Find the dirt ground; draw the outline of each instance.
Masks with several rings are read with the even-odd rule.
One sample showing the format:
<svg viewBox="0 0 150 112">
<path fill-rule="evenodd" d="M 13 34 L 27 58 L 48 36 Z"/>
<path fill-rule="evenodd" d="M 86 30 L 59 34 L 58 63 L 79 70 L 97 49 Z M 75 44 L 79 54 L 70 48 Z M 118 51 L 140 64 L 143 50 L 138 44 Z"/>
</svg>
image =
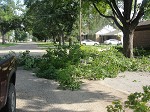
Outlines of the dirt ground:
<svg viewBox="0 0 150 112">
<path fill-rule="evenodd" d="M 122 73 L 118 73 L 120 74 L 115 78 L 106 78 L 105 80 L 101 81 L 101 85 L 102 84 L 109 86 L 110 86 L 110 87 L 123 92 L 128 94 L 136 92 L 143 92 L 143 86 L 145 86 L 150 85 L 150 72 L 126 72 Z"/>
<path fill-rule="evenodd" d="M 120 74 L 117 78 L 111 79 L 107 79 L 99 81 L 93 81 L 83 80 L 83 84 L 81 88 L 82 89 L 77 91 L 61 90 L 57 89 L 58 85 L 58 83 L 54 81 L 44 79 L 35 77 L 35 74 L 30 71 L 27 71 L 19 68 L 17 72 L 17 81 L 16 85 L 17 97 L 17 112 L 106 112 L 106 106 L 111 104 L 112 101 L 119 99 L 123 101 L 127 98 L 128 94 L 135 91 L 142 91 L 142 86 L 145 85 L 149 84 L 150 73 L 132 73 L 128 72 Z M 144 77 L 147 79 L 143 80 L 143 78 Z M 142 76 L 140 75 L 138 74 L 142 74 Z M 137 78 L 134 77 L 139 77 Z"/>
<path fill-rule="evenodd" d="M 35 77 L 33 73 L 29 71 L 18 69 L 17 74 L 17 81 L 16 85 L 17 97 L 17 112 L 106 112 L 106 106 L 110 104 L 111 104 L 112 101 L 116 99 L 120 99 L 125 100 L 127 96 L 127 94 L 114 89 L 110 87 L 104 85 L 99 82 L 101 81 L 89 81 L 85 80 L 81 88 L 82 89 L 77 91 L 61 90 L 57 89 L 58 85 L 59 84 L 53 81 Z"/>
</svg>

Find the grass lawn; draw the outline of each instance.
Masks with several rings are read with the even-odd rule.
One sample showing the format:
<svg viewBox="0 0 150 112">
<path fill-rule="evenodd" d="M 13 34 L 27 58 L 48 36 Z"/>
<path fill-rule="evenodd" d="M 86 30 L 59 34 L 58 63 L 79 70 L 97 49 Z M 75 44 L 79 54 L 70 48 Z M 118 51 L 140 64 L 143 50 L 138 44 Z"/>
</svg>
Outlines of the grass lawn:
<svg viewBox="0 0 150 112">
<path fill-rule="evenodd" d="M 103 45 L 94 46 L 90 46 L 86 45 L 87 46 L 83 45 L 82 46 L 83 48 L 96 49 L 100 50 L 103 49 L 108 49 L 112 47 L 114 45 L 105 45 L 101 44 Z M 40 48 L 45 49 L 50 48 L 48 47 L 53 47 L 56 46 L 52 43 L 54 42 L 37 42 L 37 44 Z M 69 45 L 69 43 L 67 42 L 64 44 Z M 58 45 L 58 44 L 59 43 L 55 44 Z"/>
<path fill-rule="evenodd" d="M 91 49 L 89 48 L 94 49 L 108 49 L 113 46 L 109 45 L 105 45 L 101 44 L 103 45 L 94 46 L 90 46 L 86 45 L 87 46 L 83 45 L 85 48 L 88 48 Z"/>
<path fill-rule="evenodd" d="M 54 46 L 53 42 L 37 42 L 38 47 L 43 48 L 41 49 L 46 49 L 50 47 L 54 47 Z"/>
<path fill-rule="evenodd" d="M 8 43 L 4 44 L 0 43 L 0 47 L 4 47 L 15 46 L 17 44 L 13 43 Z"/>
</svg>

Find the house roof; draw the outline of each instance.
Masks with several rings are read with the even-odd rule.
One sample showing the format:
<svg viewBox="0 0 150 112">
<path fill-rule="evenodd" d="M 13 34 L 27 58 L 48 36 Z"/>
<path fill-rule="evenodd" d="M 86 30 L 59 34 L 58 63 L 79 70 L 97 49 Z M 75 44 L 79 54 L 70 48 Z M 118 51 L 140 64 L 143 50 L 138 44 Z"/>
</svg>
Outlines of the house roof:
<svg viewBox="0 0 150 112">
<path fill-rule="evenodd" d="M 104 35 L 118 35 L 116 34 L 120 33 L 120 31 L 115 29 L 115 30 L 107 33 Z"/>
<path fill-rule="evenodd" d="M 138 26 L 141 26 L 150 25 L 150 20 L 145 21 L 139 22 Z"/>
<path fill-rule="evenodd" d="M 113 28 L 112 26 L 108 25 L 104 27 L 102 27 L 104 28 L 99 31 L 95 33 L 99 35 L 106 35 L 104 36 L 111 35 L 116 35 L 121 34 L 121 31 L 118 30 Z"/>
<path fill-rule="evenodd" d="M 99 35 L 104 35 L 115 30 L 112 26 L 108 25 L 102 28 L 102 29 L 97 32 L 95 33 Z"/>
<path fill-rule="evenodd" d="M 140 22 L 135 30 L 135 31 L 139 31 L 150 30 L 150 20 L 146 20 L 148 21 L 144 21 Z"/>
</svg>

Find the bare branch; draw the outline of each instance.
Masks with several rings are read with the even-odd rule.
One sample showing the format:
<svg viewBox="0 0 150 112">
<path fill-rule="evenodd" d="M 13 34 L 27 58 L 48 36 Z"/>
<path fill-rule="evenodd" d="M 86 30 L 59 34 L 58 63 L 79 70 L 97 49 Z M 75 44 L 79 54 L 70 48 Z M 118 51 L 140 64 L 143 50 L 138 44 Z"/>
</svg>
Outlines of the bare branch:
<svg viewBox="0 0 150 112">
<path fill-rule="evenodd" d="M 118 17 L 121 22 L 125 21 L 124 20 L 123 16 L 118 7 L 115 0 L 110 0 L 113 5 L 114 9 L 115 9 L 119 17 Z"/>
<path fill-rule="evenodd" d="M 137 15 L 135 19 L 133 20 L 131 24 L 133 24 L 133 28 L 134 28 L 138 25 L 139 21 L 142 17 L 144 14 L 144 7 L 146 6 L 147 2 L 146 0 L 143 0 L 141 5 L 140 10 Z"/>
<path fill-rule="evenodd" d="M 125 0 L 124 3 L 124 16 L 127 22 L 130 22 L 130 17 L 132 8 L 132 4 L 133 0 Z"/>
<path fill-rule="evenodd" d="M 96 4 L 93 3 L 93 5 L 96 10 L 100 15 L 101 16 L 107 18 L 113 19 L 118 28 L 123 31 L 123 27 L 122 27 L 114 16 L 109 16 L 102 14 L 98 8 L 97 8 Z"/>
<path fill-rule="evenodd" d="M 108 3 L 112 10 L 115 15 L 119 18 L 119 16 L 113 6 L 109 0 L 107 0 Z"/>
<path fill-rule="evenodd" d="M 93 5 L 97 12 L 102 16 L 106 18 L 111 18 L 112 20 L 113 16 L 108 16 L 101 13 L 97 7 L 95 3 L 93 3 Z"/>
<path fill-rule="evenodd" d="M 140 10 L 138 14 L 135 19 L 130 23 L 133 24 L 132 27 L 133 25 L 133 29 L 138 25 L 139 21 L 142 17 L 144 14 L 144 10 Z"/>
<path fill-rule="evenodd" d="M 134 12 L 131 20 L 132 22 L 135 18 L 137 14 L 137 0 L 135 0 L 134 3 Z"/>
</svg>

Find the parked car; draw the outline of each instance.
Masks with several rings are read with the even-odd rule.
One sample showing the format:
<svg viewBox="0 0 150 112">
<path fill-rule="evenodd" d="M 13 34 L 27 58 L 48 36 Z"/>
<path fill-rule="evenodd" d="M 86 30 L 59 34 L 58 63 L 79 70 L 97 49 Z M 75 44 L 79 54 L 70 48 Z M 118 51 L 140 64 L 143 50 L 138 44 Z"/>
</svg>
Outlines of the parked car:
<svg viewBox="0 0 150 112">
<path fill-rule="evenodd" d="M 0 112 L 16 112 L 16 94 L 15 89 L 16 73 L 16 68 L 17 70 L 16 63 L 16 58 L 13 56 L 10 57 L 5 59 L 4 59 L 0 61 Z"/>
<path fill-rule="evenodd" d="M 84 45 L 99 45 L 99 42 L 93 41 L 89 39 L 81 41 L 81 44 Z"/>
<path fill-rule="evenodd" d="M 104 41 L 104 44 L 107 44 L 118 45 L 122 44 L 122 42 L 116 39 L 111 39 Z"/>
</svg>

